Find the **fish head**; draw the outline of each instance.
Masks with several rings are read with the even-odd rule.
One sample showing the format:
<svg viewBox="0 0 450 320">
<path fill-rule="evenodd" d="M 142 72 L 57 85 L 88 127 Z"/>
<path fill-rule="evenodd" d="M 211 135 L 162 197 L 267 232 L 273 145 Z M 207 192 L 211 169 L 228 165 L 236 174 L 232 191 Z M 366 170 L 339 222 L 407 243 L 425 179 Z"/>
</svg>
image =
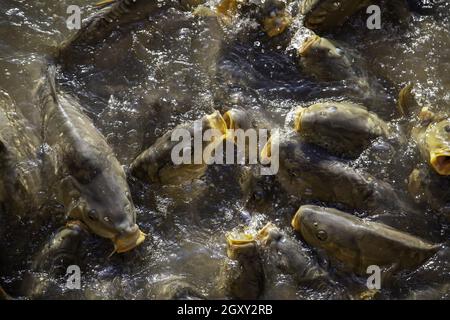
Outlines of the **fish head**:
<svg viewBox="0 0 450 320">
<path fill-rule="evenodd" d="M 69 216 L 84 222 L 93 233 L 113 241 L 116 253 L 125 252 L 134 248 L 144 241 L 145 236 L 136 223 L 136 213 L 123 168 L 112 154 L 94 156 L 96 153 L 83 152 L 67 160 L 69 174 L 64 180 L 64 193 L 69 199 L 64 201 L 69 203 Z"/>
<path fill-rule="evenodd" d="M 306 205 L 299 208 L 292 221 L 291 224 L 294 229 L 301 234 L 302 238 L 310 245 L 316 248 L 331 249 L 334 245 L 343 243 L 342 239 L 349 230 L 345 230 L 345 226 L 338 215 L 334 215 L 332 211 L 327 211 L 320 207 L 314 206 Z"/>
<path fill-rule="evenodd" d="M 326 80 L 341 80 L 349 78 L 353 76 L 352 72 L 353 68 L 351 60 L 345 51 L 332 41 L 325 38 L 314 35 L 315 36 L 308 37 L 298 51 L 299 56 L 304 69 L 315 76 L 316 78 Z"/>
<path fill-rule="evenodd" d="M 435 171 L 440 175 L 446 176 L 450 175 L 450 119 L 446 119 L 439 122 L 430 125 L 425 134 L 426 143 L 428 147 L 430 164 Z"/>
<path fill-rule="evenodd" d="M 359 155 L 365 147 L 367 147 L 373 139 L 380 137 L 386 137 L 390 135 L 389 125 L 376 115 L 368 111 L 364 106 L 346 102 L 320 102 L 306 108 L 300 107 L 295 110 L 293 125 L 295 131 L 300 133 L 306 141 L 320 146 L 330 151 L 334 151 L 340 154 L 351 154 Z"/>
<path fill-rule="evenodd" d="M 244 111 L 237 109 L 229 109 L 223 116 L 223 117 L 226 127 L 227 130 L 234 130 L 241 129 L 246 130 L 252 127 L 251 121 L 247 113 Z"/>
<path fill-rule="evenodd" d="M 229 258 L 233 260 L 252 259 L 257 255 L 257 242 L 256 235 L 246 232 L 231 232 L 226 234 L 227 246 L 227 254 Z"/>
</svg>

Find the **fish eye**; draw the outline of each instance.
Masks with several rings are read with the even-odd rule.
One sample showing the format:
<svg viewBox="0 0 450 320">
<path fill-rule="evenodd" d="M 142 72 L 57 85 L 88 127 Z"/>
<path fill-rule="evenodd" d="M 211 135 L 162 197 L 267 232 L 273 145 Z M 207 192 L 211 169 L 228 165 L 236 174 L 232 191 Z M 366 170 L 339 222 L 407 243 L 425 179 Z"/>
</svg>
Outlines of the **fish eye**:
<svg viewBox="0 0 450 320">
<path fill-rule="evenodd" d="M 97 211 L 94 209 L 92 209 L 88 211 L 88 218 L 93 221 L 99 220 L 97 218 Z"/>
<path fill-rule="evenodd" d="M 317 233 L 317 235 L 316 235 L 319 240 L 322 241 L 326 241 L 328 237 L 327 232 L 323 230 L 319 230 Z"/>
<path fill-rule="evenodd" d="M 445 131 L 449 133 L 450 133 L 450 125 L 446 125 L 444 128 Z"/>
</svg>

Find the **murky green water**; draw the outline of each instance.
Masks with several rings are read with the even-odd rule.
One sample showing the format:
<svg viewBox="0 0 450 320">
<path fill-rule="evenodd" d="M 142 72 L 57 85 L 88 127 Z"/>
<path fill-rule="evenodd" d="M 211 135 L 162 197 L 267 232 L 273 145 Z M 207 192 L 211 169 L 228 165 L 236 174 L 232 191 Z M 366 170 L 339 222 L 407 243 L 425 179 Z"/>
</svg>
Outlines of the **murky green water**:
<svg viewBox="0 0 450 320">
<path fill-rule="evenodd" d="M 318 83 L 308 76 L 300 73 L 289 53 L 274 49 L 262 41 L 257 33 L 243 33 L 234 41 L 232 31 L 225 37 L 219 25 L 207 19 L 196 18 L 190 13 L 172 9 L 154 16 L 136 29 L 115 33 L 89 57 L 89 62 L 77 62 L 62 74 L 59 80 L 65 90 L 75 95 L 113 148 L 122 164 L 127 165 L 143 150 L 169 129 L 187 121 L 195 120 L 214 109 L 223 111 L 235 106 L 247 110 L 260 126 L 281 127 L 288 112 L 299 104 L 306 104 L 331 97 L 340 100 L 349 98 L 356 102 L 362 102 L 386 120 L 395 120 L 396 94 L 407 82 L 414 82 L 419 101 L 448 112 L 450 104 L 450 20 L 448 4 L 438 16 L 414 16 L 408 25 L 386 17 L 380 30 L 371 31 L 364 28 L 364 14 L 357 17 L 332 36 L 356 49 L 366 61 L 368 70 L 380 80 L 382 90 L 369 97 L 346 82 Z M 145 186 L 130 180 L 134 200 L 138 210 L 138 224 L 152 237 L 139 248 L 130 253 L 108 257 L 112 249 L 108 242 L 95 238 L 88 240 L 82 271 L 82 291 L 67 291 L 59 282 L 43 298 L 134 299 L 158 298 L 158 284 L 176 276 L 195 286 L 208 298 L 220 298 L 216 283 L 223 260 L 226 256 L 224 233 L 241 224 L 250 224 L 261 227 L 266 221 L 273 221 L 292 235 L 289 222 L 301 202 L 288 197 L 281 191 L 265 195 L 264 204 L 251 209 L 245 208 L 235 176 L 212 168 L 208 177 L 187 187 Z M 68 4 L 80 5 L 84 19 L 96 11 L 91 1 L 14 1 L 0 0 L 0 88 L 8 92 L 29 120 L 38 127 L 38 111 L 33 102 L 33 89 L 48 55 L 72 33 L 65 25 Z M 13 295 L 22 297 L 32 256 L 59 226 L 59 220 L 37 214 L 5 226 L 2 252 L 0 282 Z M 409 290 L 422 290 L 449 282 L 449 260 L 445 253 L 436 256 L 418 271 L 400 276 L 399 286 L 386 292 L 387 297 L 402 298 L 409 296 Z M 349 275 L 331 272 L 339 288 L 339 294 L 316 294 L 307 288 L 299 288 L 290 278 L 279 275 L 276 282 L 267 288 L 264 298 L 340 298 L 343 292 L 357 292 L 365 281 Z M 415 160 L 406 147 L 402 153 L 380 161 L 362 157 L 354 163 L 402 189 Z M 432 222 L 418 226 L 394 217 L 390 222 L 436 242 L 446 242 L 449 232 L 445 222 L 435 223 L 432 212 L 423 213 Z M 436 297 L 448 297 L 448 291 L 437 289 Z M 305 36 L 300 28 L 292 44 Z M 237 26 L 244 29 L 248 27 L 244 21 Z"/>
</svg>

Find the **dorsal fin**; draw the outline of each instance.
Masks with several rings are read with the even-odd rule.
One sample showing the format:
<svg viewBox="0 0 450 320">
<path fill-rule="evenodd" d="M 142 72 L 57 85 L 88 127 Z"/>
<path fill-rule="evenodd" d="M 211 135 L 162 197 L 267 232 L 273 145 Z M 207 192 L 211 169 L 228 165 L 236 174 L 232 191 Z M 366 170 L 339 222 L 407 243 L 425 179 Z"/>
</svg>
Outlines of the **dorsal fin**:
<svg viewBox="0 0 450 320">
<path fill-rule="evenodd" d="M 46 108 L 47 104 L 50 98 L 54 104 L 58 104 L 58 96 L 56 92 L 56 86 L 55 82 L 56 74 L 56 68 L 53 64 L 49 64 L 42 69 L 42 76 L 38 83 L 35 93 L 36 98 L 37 96 L 38 103 L 37 101 L 38 106 Z"/>
<path fill-rule="evenodd" d="M 46 75 L 48 83 L 50 89 L 50 93 L 56 103 L 58 101 L 56 89 L 56 85 L 55 81 L 56 77 L 56 67 L 53 65 L 49 65 L 47 69 L 47 73 Z"/>
</svg>

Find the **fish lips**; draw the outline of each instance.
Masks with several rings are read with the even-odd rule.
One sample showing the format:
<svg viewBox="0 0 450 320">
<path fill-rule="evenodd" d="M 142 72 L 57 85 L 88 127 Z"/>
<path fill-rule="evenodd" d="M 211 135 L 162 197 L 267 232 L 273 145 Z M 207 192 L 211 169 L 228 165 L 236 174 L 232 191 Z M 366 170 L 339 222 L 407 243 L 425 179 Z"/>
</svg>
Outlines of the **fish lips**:
<svg viewBox="0 0 450 320">
<path fill-rule="evenodd" d="M 304 42 L 302 46 L 298 51 L 299 56 L 301 57 L 305 57 L 309 56 L 309 55 L 316 44 L 318 44 L 321 40 L 321 38 L 319 36 L 315 35 L 314 36 L 307 38 L 305 42 Z"/>
<path fill-rule="evenodd" d="M 430 163 L 434 170 L 440 175 L 446 176 L 450 175 L 450 151 L 446 150 L 442 150 L 438 151 L 432 152 L 430 154 Z"/>
<path fill-rule="evenodd" d="M 114 245 L 115 252 L 119 253 L 123 253 L 131 250 L 135 248 L 141 244 L 146 238 L 146 234 L 142 232 L 136 224 L 132 227 L 130 231 L 112 238 Z"/>
<path fill-rule="evenodd" d="M 301 232 L 301 223 L 302 209 L 300 208 L 296 213 L 291 221 L 291 225 L 294 229 L 295 231 L 300 232 Z"/>
<path fill-rule="evenodd" d="M 232 234 L 230 233 L 226 235 L 227 245 L 227 255 L 230 259 L 234 260 L 238 260 L 242 256 L 251 256 L 256 254 L 257 250 L 257 244 L 255 236 L 248 234 L 243 233 L 237 234 Z"/>
</svg>

